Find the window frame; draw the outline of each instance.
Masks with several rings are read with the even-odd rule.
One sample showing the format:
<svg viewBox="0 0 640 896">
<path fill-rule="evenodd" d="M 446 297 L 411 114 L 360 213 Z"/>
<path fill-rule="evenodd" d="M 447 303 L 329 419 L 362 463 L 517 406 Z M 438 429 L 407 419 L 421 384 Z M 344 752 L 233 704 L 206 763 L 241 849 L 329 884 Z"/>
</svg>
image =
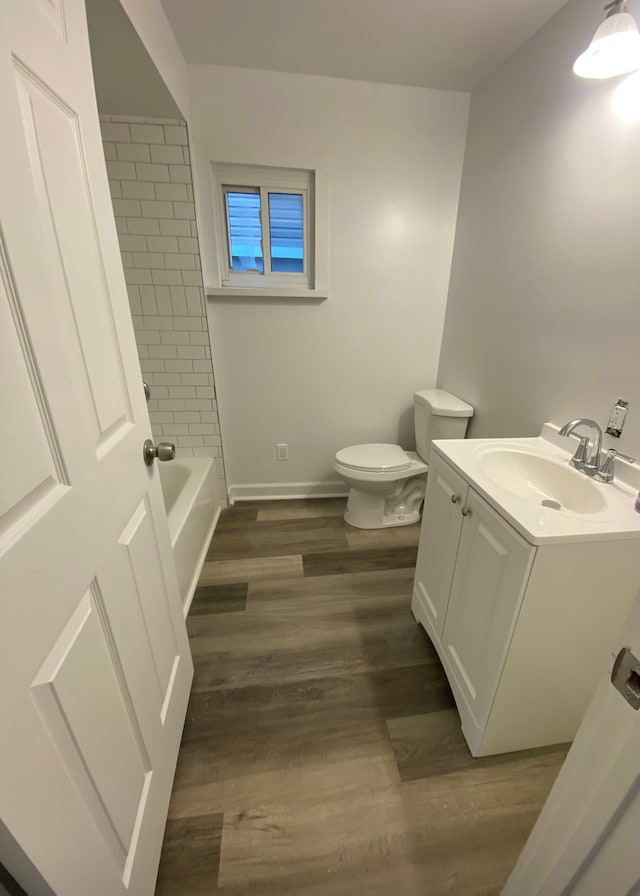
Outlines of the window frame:
<svg viewBox="0 0 640 896">
<path fill-rule="evenodd" d="M 221 285 L 224 290 L 250 289 L 257 294 L 278 289 L 314 292 L 315 250 L 315 172 L 311 170 L 213 163 L 213 175 L 216 242 Z M 272 272 L 271 267 L 272 248 L 270 234 L 269 207 L 269 193 L 277 193 L 301 195 L 303 200 L 303 272 Z M 260 218 L 262 233 L 263 273 L 256 271 L 232 271 L 231 243 L 226 194 L 235 190 L 260 193 Z"/>
</svg>

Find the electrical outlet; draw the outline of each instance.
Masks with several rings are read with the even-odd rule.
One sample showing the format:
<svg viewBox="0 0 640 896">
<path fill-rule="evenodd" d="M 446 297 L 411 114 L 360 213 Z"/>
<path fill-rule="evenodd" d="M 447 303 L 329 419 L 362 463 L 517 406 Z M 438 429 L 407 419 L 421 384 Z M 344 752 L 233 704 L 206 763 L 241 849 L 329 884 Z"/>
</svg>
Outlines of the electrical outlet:
<svg viewBox="0 0 640 896">
<path fill-rule="evenodd" d="M 629 405 L 628 401 L 624 399 L 618 399 L 615 405 L 611 415 L 606 429 L 606 433 L 616 438 L 620 438 L 623 428 Z"/>
<path fill-rule="evenodd" d="M 284 443 L 276 444 L 277 454 L 277 460 L 282 461 L 288 460 L 288 444 Z"/>
</svg>

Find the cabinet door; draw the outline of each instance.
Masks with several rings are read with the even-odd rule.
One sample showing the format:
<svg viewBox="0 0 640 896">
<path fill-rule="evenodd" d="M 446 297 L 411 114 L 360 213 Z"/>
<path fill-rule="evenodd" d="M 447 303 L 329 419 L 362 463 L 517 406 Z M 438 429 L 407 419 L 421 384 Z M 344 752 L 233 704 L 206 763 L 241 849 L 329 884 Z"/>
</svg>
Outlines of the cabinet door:
<svg viewBox="0 0 640 896">
<path fill-rule="evenodd" d="M 528 578 L 535 550 L 473 490 L 469 489 L 459 547 L 442 641 L 445 662 L 457 686 L 478 726 L 484 726 L 489 713 Z"/>
<path fill-rule="evenodd" d="M 428 621 L 428 633 L 441 637 L 445 619 L 463 519 L 461 513 L 469 488 L 465 480 L 438 455 L 432 451 L 417 561 L 414 592 Z"/>
</svg>

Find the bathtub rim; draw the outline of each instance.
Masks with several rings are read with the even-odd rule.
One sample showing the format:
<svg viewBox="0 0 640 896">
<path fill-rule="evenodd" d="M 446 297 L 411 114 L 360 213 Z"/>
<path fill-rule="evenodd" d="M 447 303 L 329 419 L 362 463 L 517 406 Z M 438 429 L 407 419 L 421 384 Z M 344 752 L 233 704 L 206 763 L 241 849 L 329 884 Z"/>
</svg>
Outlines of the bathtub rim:
<svg viewBox="0 0 640 896">
<path fill-rule="evenodd" d="M 222 507 L 219 505 L 215 513 L 204 542 L 203 548 L 197 560 L 192 579 L 188 587 L 183 604 L 183 613 L 185 621 L 189 613 L 190 609 L 205 561 L 207 553 L 221 513 Z"/>
<path fill-rule="evenodd" d="M 166 514 L 173 557 L 176 564 L 175 547 L 188 521 L 189 512 L 206 481 L 209 480 L 212 496 L 218 503 L 194 568 L 193 574 L 185 591 L 180 597 L 184 618 L 188 615 L 211 541 L 221 513 L 222 507 L 218 493 L 215 463 L 211 456 L 177 458 L 171 462 L 173 468 L 182 466 L 186 467 L 190 474 L 187 479 L 187 486 L 180 491 L 170 510 Z M 171 476 L 171 467 L 159 468 L 160 479 L 164 470 Z M 176 565 L 176 577 L 180 579 Z"/>
</svg>

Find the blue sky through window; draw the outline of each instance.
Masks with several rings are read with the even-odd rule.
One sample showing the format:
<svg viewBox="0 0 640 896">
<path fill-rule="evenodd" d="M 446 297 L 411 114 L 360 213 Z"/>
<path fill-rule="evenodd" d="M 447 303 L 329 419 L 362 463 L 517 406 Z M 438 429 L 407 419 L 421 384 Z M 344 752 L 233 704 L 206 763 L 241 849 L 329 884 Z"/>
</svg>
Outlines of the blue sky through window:
<svg viewBox="0 0 640 896">
<path fill-rule="evenodd" d="M 271 243 L 270 254 L 271 271 L 275 273 L 304 273 L 304 206 L 302 194 L 268 192 L 268 208 Z M 264 274 L 264 264 L 262 244 L 261 205 L 261 195 L 259 191 L 246 191 L 227 189 L 226 194 L 231 262 L 231 269 L 235 272 L 256 271 Z"/>
<path fill-rule="evenodd" d="M 302 195 L 298 194 L 276 193 L 269 192 L 269 214 L 271 241 L 271 267 L 273 272 L 291 272 L 304 273 L 303 200 Z"/>
<path fill-rule="evenodd" d="M 231 266 L 233 271 L 257 271 L 264 273 L 264 263 L 262 255 L 262 230 L 260 214 L 261 200 L 260 193 L 238 192 L 228 191 L 226 194 L 231 252 Z"/>
</svg>

